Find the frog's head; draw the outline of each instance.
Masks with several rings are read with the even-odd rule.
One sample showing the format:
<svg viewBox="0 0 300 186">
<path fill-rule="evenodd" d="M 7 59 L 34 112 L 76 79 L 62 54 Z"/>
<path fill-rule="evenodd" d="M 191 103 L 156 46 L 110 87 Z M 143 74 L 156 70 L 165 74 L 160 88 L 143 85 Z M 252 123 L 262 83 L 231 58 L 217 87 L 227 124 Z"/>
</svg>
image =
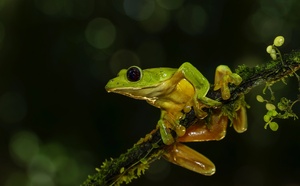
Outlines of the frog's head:
<svg viewBox="0 0 300 186">
<path fill-rule="evenodd" d="M 152 97 L 156 94 L 162 89 L 164 82 L 172 76 L 176 70 L 171 68 L 155 68 L 142 70 L 142 69 L 136 66 L 132 66 L 127 69 L 123 69 L 119 72 L 117 76 L 109 81 L 105 87 L 108 92 L 112 92 L 121 94 L 138 99 L 144 99 Z"/>
</svg>

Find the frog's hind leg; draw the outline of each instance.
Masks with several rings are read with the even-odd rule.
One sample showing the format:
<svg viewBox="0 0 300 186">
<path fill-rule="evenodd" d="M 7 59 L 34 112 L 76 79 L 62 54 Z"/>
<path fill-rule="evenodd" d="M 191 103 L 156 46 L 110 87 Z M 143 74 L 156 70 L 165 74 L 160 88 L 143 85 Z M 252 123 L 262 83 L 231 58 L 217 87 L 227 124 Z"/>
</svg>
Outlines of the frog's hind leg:
<svg viewBox="0 0 300 186">
<path fill-rule="evenodd" d="M 214 111 L 210 116 L 209 124 L 206 123 L 206 120 L 202 119 L 203 120 L 199 120 L 194 124 L 186 129 L 186 134 L 181 137 L 177 138 L 177 141 L 182 142 L 199 142 L 203 141 L 220 140 L 224 138 L 226 134 L 226 130 L 228 122 L 228 117 L 223 115 L 222 115 L 221 111 L 217 110 L 219 111 Z"/>
<path fill-rule="evenodd" d="M 220 89 L 222 98 L 224 100 L 228 100 L 231 96 L 229 86 L 229 84 L 233 84 L 237 86 L 242 82 L 242 78 L 237 74 L 232 72 L 229 67 L 224 65 L 221 65 L 216 68 L 215 77 L 214 88 L 214 92 L 215 91 Z M 235 117 L 231 118 L 233 125 L 234 129 L 239 133 L 241 133 L 247 130 L 247 117 L 245 105 L 244 101 L 244 97 L 241 97 L 237 104 L 239 104 L 238 108 L 234 111 L 236 112 Z"/>
<path fill-rule="evenodd" d="M 241 133 L 246 131 L 247 129 L 248 124 L 247 123 L 247 118 L 246 107 L 244 106 L 240 106 L 240 107 L 236 112 L 236 116 L 237 117 L 233 118 L 233 126 L 236 132 Z"/>
<path fill-rule="evenodd" d="M 203 155 L 196 151 L 183 144 L 179 143 L 175 143 L 174 145 L 168 147 L 165 154 L 163 156 L 165 159 L 175 164 L 195 172 L 205 175 L 213 175 L 215 172 L 215 165 L 207 158 Z"/>
</svg>

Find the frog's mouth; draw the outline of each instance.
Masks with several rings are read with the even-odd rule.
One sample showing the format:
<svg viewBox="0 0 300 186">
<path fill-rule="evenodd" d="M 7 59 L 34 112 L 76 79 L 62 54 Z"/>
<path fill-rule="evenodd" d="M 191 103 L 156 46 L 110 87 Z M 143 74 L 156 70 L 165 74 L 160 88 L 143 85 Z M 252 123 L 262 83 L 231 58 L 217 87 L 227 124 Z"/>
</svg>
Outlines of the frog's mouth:
<svg viewBox="0 0 300 186">
<path fill-rule="evenodd" d="M 118 88 L 114 88 L 106 89 L 109 93 L 111 92 L 116 93 L 127 96 L 133 98 L 143 100 L 151 100 L 156 99 L 161 96 L 169 93 L 170 91 L 169 89 L 173 87 L 171 86 L 172 87 L 161 86 L 164 84 L 159 84 L 161 85 L 157 85 L 141 88 L 137 88 L 129 87 L 131 88 L 126 87 Z"/>
</svg>

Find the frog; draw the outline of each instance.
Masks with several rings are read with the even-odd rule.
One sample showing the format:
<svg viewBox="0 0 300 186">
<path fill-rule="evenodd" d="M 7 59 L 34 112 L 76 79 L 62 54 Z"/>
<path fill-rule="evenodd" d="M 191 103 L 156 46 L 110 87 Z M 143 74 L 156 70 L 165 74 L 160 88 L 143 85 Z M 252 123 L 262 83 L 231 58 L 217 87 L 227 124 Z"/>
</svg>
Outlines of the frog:
<svg viewBox="0 0 300 186">
<path fill-rule="evenodd" d="M 137 66 L 132 66 L 127 69 L 121 69 L 116 77 L 108 81 L 105 87 L 106 91 L 116 93 L 140 100 L 144 100 L 161 110 L 161 116 L 157 123 L 157 128 L 159 129 L 163 143 L 169 145 L 176 143 L 172 133 L 174 130 L 178 138 L 183 137 L 186 133 L 186 128 L 178 122 L 193 108 L 198 119 L 203 119 L 209 115 L 204 108 L 219 108 L 223 105 L 219 100 L 215 100 L 206 96 L 211 87 L 211 85 L 201 72 L 189 62 L 185 62 L 178 68 L 161 67 L 145 69 L 143 70 Z M 225 65 L 221 65 L 216 68 L 214 90 L 220 90 L 222 99 L 226 100 L 230 98 L 230 92 L 228 87 L 230 83 L 237 85 L 241 83 L 242 79 L 238 74 L 232 73 L 229 67 Z"/>
</svg>

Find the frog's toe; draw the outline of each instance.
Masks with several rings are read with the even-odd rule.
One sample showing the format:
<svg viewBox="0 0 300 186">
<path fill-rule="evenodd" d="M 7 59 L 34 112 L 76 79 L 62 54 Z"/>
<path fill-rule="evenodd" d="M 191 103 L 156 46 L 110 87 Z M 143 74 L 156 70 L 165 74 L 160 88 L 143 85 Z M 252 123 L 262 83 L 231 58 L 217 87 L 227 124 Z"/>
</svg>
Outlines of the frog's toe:
<svg viewBox="0 0 300 186">
<path fill-rule="evenodd" d="M 165 134 L 167 135 L 162 135 L 162 139 L 164 144 L 169 145 L 173 144 L 175 142 L 174 139 L 171 134 Z"/>
<path fill-rule="evenodd" d="M 247 117 L 246 108 L 244 106 L 240 106 L 242 107 L 238 110 L 237 111 L 237 116 L 238 117 L 234 118 L 233 122 L 233 126 L 236 131 L 236 132 L 241 133 L 246 131 L 247 129 Z"/>
<path fill-rule="evenodd" d="M 190 112 L 192 108 L 190 105 L 186 105 L 183 109 L 183 112 L 186 113 Z"/>
<path fill-rule="evenodd" d="M 179 137 L 183 136 L 186 132 L 186 128 L 183 126 L 179 124 L 178 124 L 175 129 L 175 131 L 178 137 Z"/>
<path fill-rule="evenodd" d="M 164 144 L 169 145 L 173 144 L 174 143 L 174 139 L 172 135 L 171 134 L 170 129 L 167 128 L 164 123 L 160 120 L 158 123 L 158 124 L 160 131 L 161 137 L 164 143 Z"/>
</svg>

